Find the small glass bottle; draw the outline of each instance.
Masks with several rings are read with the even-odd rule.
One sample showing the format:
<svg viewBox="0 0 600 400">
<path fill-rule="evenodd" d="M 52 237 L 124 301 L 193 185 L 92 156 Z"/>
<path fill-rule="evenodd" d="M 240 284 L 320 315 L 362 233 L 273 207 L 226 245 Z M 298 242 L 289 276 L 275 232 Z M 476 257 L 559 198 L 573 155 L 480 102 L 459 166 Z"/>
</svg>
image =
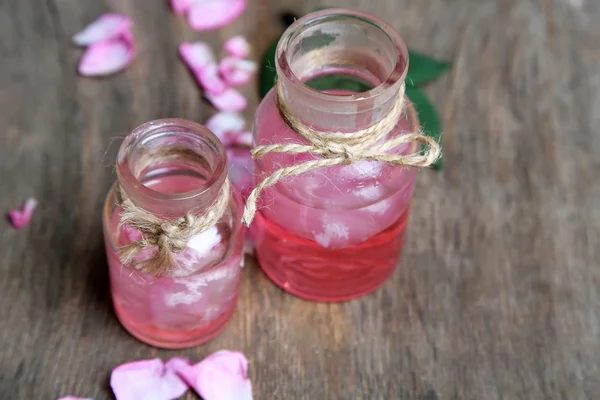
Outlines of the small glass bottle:
<svg viewBox="0 0 600 400">
<path fill-rule="evenodd" d="M 358 161 L 349 165 L 324 168 L 283 179 L 263 191 L 260 197 L 259 210 L 251 227 L 256 245 L 256 254 L 261 268 L 278 286 L 299 297 L 319 301 L 345 301 L 370 293 L 384 283 L 396 268 L 402 249 L 417 168 L 395 166 L 374 161 Z M 364 13 L 346 10 L 332 9 L 306 15 L 289 27 L 280 40 L 276 52 L 277 83 L 287 107 L 304 125 L 321 131 L 352 132 L 372 126 L 386 116 L 403 93 L 408 64 L 407 48 L 401 38 L 387 23 Z M 278 107 L 276 90 L 272 89 L 263 100 L 255 115 L 254 146 L 285 143 L 307 143 L 282 120 Z M 254 167 L 258 182 L 278 169 L 316 159 L 313 155 L 270 153 L 255 161 Z M 411 103 L 406 98 L 403 115 L 387 137 L 419 132 L 419 123 Z M 397 155 L 419 152 L 417 144 L 413 142 L 393 150 Z"/>
<path fill-rule="evenodd" d="M 137 128 L 126 137 L 119 150 L 116 167 L 118 179 L 107 196 L 103 217 L 104 234 L 109 266 L 112 297 L 117 317 L 125 328 L 134 336 L 144 342 L 162 348 L 185 348 L 200 344 L 216 336 L 226 325 L 233 314 L 237 300 L 241 269 L 243 265 L 243 245 L 245 228 L 241 223 L 242 199 L 232 185 L 229 192 L 222 190 L 227 184 L 227 160 L 224 149 L 215 135 L 199 124 L 179 119 L 164 119 L 149 122 Z M 141 271 L 142 261 L 152 258 L 159 247 L 150 247 L 139 252 L 130 264 L 123 265 L 119 252 L 124 247 L 141 239 L 144 234 L 127 223 L 122 223 L 122 208 L 118 198 L 126 197 L 136 207 L 161 221 L 172 221 L 187 215 L 195 217 L 204 215 L 220 196 L 224 196 L 225 211 L 216 224 L 198 234 L 192 235 L 178 252 L 172 252 L 173 266 L 160 274 Z"/>
</svg>

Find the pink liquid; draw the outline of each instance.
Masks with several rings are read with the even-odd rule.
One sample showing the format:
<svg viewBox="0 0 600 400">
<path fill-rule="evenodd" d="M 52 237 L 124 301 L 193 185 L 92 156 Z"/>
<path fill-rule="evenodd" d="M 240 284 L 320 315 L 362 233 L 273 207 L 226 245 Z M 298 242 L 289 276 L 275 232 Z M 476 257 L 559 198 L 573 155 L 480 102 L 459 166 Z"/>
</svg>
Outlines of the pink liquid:
<svg viewBox="0 0 600 400">
<path fill-rule="evenodd" d="M 230 243 L 229 227 L 218 225 L 190 239 L 187 249 L 175 255 L 178 266 L 168 277 L 155 277 L 122 265 L 112 244 L 107 239 L 107 249 L 113 301 L 116 314 L 123 326 L 135 337 L 149 344 L 164 348 L 183 348 L 198 345 L 214 337 L 224 328 L 234 312 L 237 299 L 242 259 L 241 246 Z M 174 175 L 161 177 L 143 183 L 147 186 L 163 193 L 181 193 L 195 189 L 203 183 L 195 176 Z M 139 232 L 124 226 L 118 234 L 117 245 L 123 245 L 140 237 Z M 110 219 L 107 235 L 114 239 L 120 211 L 117 207 Z M 149 257 L 153 250 L 149 250 L 138 257 Z"/>
<path fill-rule="evenodd" d="M 306 299 L 318 301 L 345 301 L 371 293 L 385 282 L 393 272 L 402 251 L 408 212 L 406 212 L 388 228 L 359 245 L 340 249 L 326 249 L 316 242 L 293 235 L 260 215 L 257 215 L 254 229 L 260 232 L 260 245 L 257 251 L 257 257 L 262 268 L 272 281 L 285 290 L 295 295 Z"/>
<path fill-rule="evenodd" d="M 289 178 L 264 191 L 262 197 L 262 208 L 252 231 L 255 237 L 257 257 L 265 273 L 283 289 L 303 298 L 321 301 L 341 301 L 359 297 L 372 291 L 385 282 L 392 272 L 400 257 L 416 173 L 416 169 L 395 167 L 376 162 L 362 161 L 351 165 L 324 169 Z M 258 143 L 277 143 L 288 142 L 296 136 L 281 119 L 271 91 L 263 101 L 257 113 L 256 126 Z M 278 154 L 260 162 L 256 170 L 271 171 L 282 166 L 300 163 L 311 158 L 305 155 Z M 412 122 L 402 118 L 392 134 L 412 131 Z M 414 150 L 407 145 L 397 151 L 407 153 Z M 363 115 L 365 127 L 372 124 L 368 116 Z"/>
</svg>

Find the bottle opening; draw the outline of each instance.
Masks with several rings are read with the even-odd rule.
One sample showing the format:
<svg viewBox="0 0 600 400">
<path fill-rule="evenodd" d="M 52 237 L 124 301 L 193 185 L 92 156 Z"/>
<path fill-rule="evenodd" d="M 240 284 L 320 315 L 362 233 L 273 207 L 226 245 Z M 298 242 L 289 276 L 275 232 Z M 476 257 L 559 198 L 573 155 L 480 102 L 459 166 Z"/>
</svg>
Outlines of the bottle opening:
<svg viewBox="0 0 600 400">
<path fill-rule="evenodd" d="M 120 148 L 117 160 L 117 170 L 119 182 L 127 194 L 137 205 L 147 209 L 159 210 L 167 208 L 178 214 L 180 210 L 210 204 L 219 191 L 225 178 L 227 161 L 225 151 L 217 138 L 206 128 L 194 122 L 176 119 L 164 119 L 149 122 L 135 129 L 125 140 Z"/>
<path fill-rule="evenodd" d="M 284 77 L 295 83 L 302 83 L 308 90 L 341 97 L 345 94 L 360 94 L 361 98 L 371 97 L 404 80 L 408 64 L 407 48 L 399 35 L 386 23 L 370 15 L 350 10 L 333 9 L 312 13 L 300 19 L 290 26 L 280 41 L 277 52 L 277 66 Z"/>
<path fill-rule="evenodd" d="M 309 78 L 304 81 L 305 85 L 315 90 L 329 94 L 342 96 L 365 92 L 372 90 L 377 84 L 368 80 L 368 77 L 362 76 L 356 71 L 351 69 L 347 70 L 336 68 L 338 69 L 327 71 L 321 71 L 318 75 Z"/>
</svg>

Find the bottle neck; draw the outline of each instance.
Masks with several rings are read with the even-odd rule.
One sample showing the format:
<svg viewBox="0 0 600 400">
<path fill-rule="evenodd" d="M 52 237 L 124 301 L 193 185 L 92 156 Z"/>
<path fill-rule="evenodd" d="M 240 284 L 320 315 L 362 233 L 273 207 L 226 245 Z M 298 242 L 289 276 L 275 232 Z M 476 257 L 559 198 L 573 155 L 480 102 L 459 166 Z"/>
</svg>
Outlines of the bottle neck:
<svg viewBox="0 0 600 400">
<path fill-rule="evenodd" d="M 217 137 L 204 127 L 193 122 L 179 119 L 163 119 L 149 122 L 137 128 L 126 137 L 119 150 L 116 169 L 119 183 L 124 194 L 138 207 L 163 219 L 173 219 L 190 212 L 201 214 L 216 200 L 226 177 L 226 169 L 227 161 L 225 152 Z"/>
<path fill-rule="evenodd" d="M 408 56 L 405 44 L 396 32 L 383 21 L 363 13 L 347 10 L 333 9 L 310 14 L 300 19 L 288 28 L 279 43 L 276 55 L 277 76 L 282 99 L 295 116 L 316 129 L 327 131 L 354 131 L 369 127 L 384 117 L 403 94 L 403 85 L 408 65 Z M 311 80 L 333 77 L 348 77 L 364 83 L 363 87 L 369 90 L 354 92 L 334 87 L 329 90 L 320 91 L 309 87 Z"/>
</svg>

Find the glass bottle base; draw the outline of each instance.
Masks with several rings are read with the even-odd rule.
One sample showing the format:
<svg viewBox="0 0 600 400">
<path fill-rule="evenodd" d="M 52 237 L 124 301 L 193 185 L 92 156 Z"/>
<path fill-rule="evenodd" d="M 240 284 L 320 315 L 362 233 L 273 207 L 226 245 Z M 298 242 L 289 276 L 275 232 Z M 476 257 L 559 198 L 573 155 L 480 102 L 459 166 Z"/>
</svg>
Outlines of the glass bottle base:
<svg viewBox="0 0 600 400">
<path fill-rule="evenodd" d="M 138 324 L 123 311 L 116 301 L 112 301 L 116 316 L 121 324 L 132 336 L 141 341 L 152 346 L 165 349 L 183 349 L 197 346 L 209 341 L 218 335 L 225 328 L 235 312 L 237 300 L 237 297 L 232 303 L 229 309 L 221 316 L 202 328 L 191 331 L 183 331 L 179 332 L 163 330 Z"/>
<path fill-rule="evenodd" d="M 273 282 L 284 290 L 298 297 L 318 302 L 343 302 L 364 296 L 374 291 L 386 282 L 395 270 L 403 248 L 405 230 L 408 218 L 408 209 L 400 218 L 384 231 L 370 238 L 360 245 L 341 249 L 328 249 L 311 240 L 292 235 L 258 213 L 253 226 L 255 238 L 257 242 L 256 255 L 262 269 Z"/>
</svg>

